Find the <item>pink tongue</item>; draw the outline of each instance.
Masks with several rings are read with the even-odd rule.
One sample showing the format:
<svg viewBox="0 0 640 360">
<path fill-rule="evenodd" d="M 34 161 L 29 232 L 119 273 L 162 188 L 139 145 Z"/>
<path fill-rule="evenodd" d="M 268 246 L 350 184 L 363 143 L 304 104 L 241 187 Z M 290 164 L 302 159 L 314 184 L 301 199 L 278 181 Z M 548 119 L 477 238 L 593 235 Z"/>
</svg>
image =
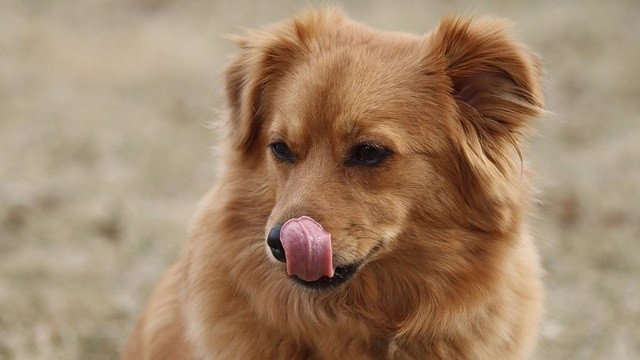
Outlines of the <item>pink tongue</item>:
<svg viewBox="0 0 640 360">
<path fill-rule="evenodd" d="M 325 231 L 320 224 L 310 217 L 302 216 L 303 217 L 291 219 L 284 223 L 281 229 L 280 238 L 282 244 L 285 252 L 287 268 L 287 273 L 306 281 L 314 281 L 319 279 L 323 276 L 332 277 L 334 273 L 332 261 L 332 257 L 331 234 Z"/>
</svg>

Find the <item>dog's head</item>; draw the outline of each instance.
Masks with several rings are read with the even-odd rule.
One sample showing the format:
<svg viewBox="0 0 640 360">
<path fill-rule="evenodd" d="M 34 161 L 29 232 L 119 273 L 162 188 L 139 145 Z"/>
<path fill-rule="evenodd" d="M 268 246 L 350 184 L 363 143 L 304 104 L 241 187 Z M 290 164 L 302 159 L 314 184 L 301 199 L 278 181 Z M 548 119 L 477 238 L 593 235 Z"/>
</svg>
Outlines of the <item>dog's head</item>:
<svg viewBox="0 0 640 360">
<path fill-rule="evenodd" d="M 390 257 L 400 262 L 427 261 L 437 271 L 487 246 L 464 234 L 499 234 L 515 230 L 522 209 L 519 151 L 520 134 L 528 118 L 537 115 L 542 107 L 538 60 L 510 38 L 503 23 L 495 20 L 445 17 L 434 31 L 422 37 L 375 31 L 344 18 L 338 10 L 322 12 L 311 12 L 265 31 L 252 32 L 239 40 L 240 54 L 226 70 L 226 88 L 231 111 L 230 132 L 235 159 L 259 176 L 270 199 L 271 214 L 266 222 L 263 240 L 276 268 L 287 269 L 292 279 L 308 287 L 329 288 L 342 284 L 366 264 Z M 416 253 L 432 259 L 414 260 Z"/>
</svg>

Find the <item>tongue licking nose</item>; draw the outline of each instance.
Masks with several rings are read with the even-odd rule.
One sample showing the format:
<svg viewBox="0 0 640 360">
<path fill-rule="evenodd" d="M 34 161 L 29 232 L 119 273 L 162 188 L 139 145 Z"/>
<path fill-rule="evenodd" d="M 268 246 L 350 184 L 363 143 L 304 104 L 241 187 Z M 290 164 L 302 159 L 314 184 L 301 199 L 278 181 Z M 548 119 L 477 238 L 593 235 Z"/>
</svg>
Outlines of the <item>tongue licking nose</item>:
<svg viewBox="0 0 640 360">
<path fill-rule="evenodd" d="M 306 281 L 314 281 L 319 279 L 324 276 L 331 277 L 334 275 L 334 270 L 332 260 L 331 234 L 323 229 L 321 225 L 313 219 L 307 216 L 303 216 L 298 218 L 293 218 L 284 223 L 280 232 L 280 239 L 285 252 L 287 268 L 287 273 Z"/>
</svg>

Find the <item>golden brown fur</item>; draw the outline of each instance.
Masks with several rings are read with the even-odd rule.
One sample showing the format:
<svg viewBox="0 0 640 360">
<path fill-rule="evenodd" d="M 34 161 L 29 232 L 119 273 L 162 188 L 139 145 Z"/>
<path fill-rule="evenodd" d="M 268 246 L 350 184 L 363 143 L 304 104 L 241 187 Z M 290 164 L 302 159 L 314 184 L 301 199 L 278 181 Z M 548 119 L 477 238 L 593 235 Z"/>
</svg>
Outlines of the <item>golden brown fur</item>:
<svg viewBox="0 0 640 360">
<path fill-rule="evenodd" d="M 541 112 L 540 68 L 536 57 L 512 39 L 501 21 L 448 16 L 427 36 L 375 31 L 344 17 L 337 9 L 311 11 L 264 31 L 251 32 L 238 40 L 240 53 L 225 71 L 229 107 L 228 140 L 224 147 L 224 167 L 217 185 L 202 201 L 185 250 L 163 278 L 125 348 L 122 359 L 527 359 L 535 342 L 541 310 L 540 265 L 524 221 L 529 194 L 519 148 L 526 122 Z M 283 264 L 273 259 L 265 243 L 266 234 L 276 221 L 304 215 L 311 216 L 332 234 L 334 264 L 365 263 L 348 283 L 328 291 L 304 289 L 288 278 Z M 383 146 L 393 153 L 378 166 L 346 166 L 344 158 L 353 146 L 364 143 Z M 294 164 L 277 161 L 267 145 L 275 141 L 284 141 L 297 156 Z"/>
</svg>

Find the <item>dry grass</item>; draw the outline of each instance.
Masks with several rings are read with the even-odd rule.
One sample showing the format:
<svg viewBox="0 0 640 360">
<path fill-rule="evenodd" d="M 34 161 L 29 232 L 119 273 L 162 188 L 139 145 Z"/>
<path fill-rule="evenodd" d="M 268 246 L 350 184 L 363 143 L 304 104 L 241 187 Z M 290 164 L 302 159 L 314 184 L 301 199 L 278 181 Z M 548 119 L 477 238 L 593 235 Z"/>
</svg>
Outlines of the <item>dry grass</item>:
<svg viewBox="0 0 640 360">
<path fill-rule="evenodd" d="M 209 149 L 216 136 L 204 128 L 221 106 L 220 83 L 215 73 L 234 50 L 220 35 L 275 21 L 301 7 L 293 0 L 263 3 L 210 1 L 170 2 L 165 0 L 61 1 L 10 0 L 0 3 L 0 359 L 112 359 L 154 282 L 178 250 L 194 205 L 214 179 L 215 156 Z M 640 359 L 640 204 L 640 67 L 640 2 L 570 2 L 548 1 L 504 4 L 498 0 L 480 5 L 411 1 L 401 6 L 381 1 L 350 1 L 344 6 L 354 17 L 381 28 L 419 32 L 429 29 L 444 11 L 475 10 L 512 18 L 521 37 L 545 57 L 548 76 L 547 95 L 550 109 L 556 114 L 535 124 L 538 131 L 528 153 L 540 175 L 541 203 L 537 226 L 548 277 L 548 314 L 539 351 L 539 359 Z"/>
</svg>

